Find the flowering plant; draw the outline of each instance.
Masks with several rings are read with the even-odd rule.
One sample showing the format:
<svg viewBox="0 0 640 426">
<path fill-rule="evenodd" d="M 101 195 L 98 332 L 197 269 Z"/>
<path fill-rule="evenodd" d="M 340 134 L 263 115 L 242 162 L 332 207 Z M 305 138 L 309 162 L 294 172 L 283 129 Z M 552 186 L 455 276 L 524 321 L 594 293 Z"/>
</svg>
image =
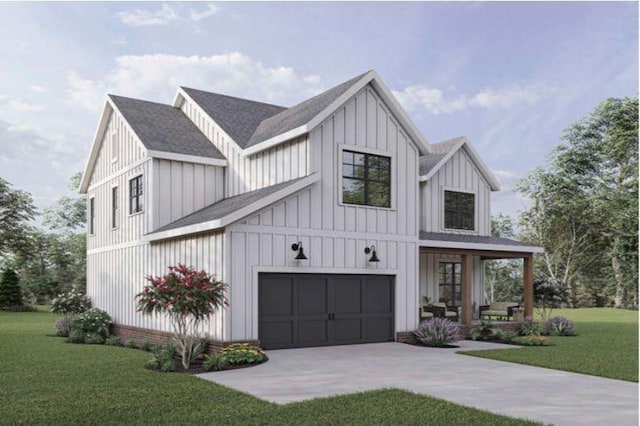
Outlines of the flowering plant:
<svg viewBox="0 0 640 426">
<path fill-rule="evenodd" d="M 234 365 L 259 363 L 265 360 L 266 356 L 262 350 L 258 347 L 253 346 L 248 343 L 235 343 L 237 344 L 232 344 L 223 349 L 222 353 L 226 362 Z"/>
<path fill-rule="evenodd" d="M 425 345 L 438 347 L 448 345 L 455 342 L 461 338 L 461 334 L 459 328 L 447 319 L 437 317 L 432 319 L 422 322 L 414 332 L 416 339 Z"/>
<path fill-rule="evenodd" d="M 574 325 L 572 321 L 568 319 L 563 317 L 558 316 L 556 317 L 552 317 L 545 322 L 543 333 L 547 335 L 558 336 L 575 336 Z"/>
<path fill-rule="evenodd" d="M 512 310 L 514 312 L 524 312 L 524 307 L 518 306 L 517 307 L 513 307 Z"/>
<path fill-rule="evenodd" d="M 91 303 L 89 298 L 84 294 L 76 289 L 72 289 L 71 291 L 57 295 L 52 301 L 51 304 L 50 312 L 54 313 L 71 314 L 84 312 L 91 308 Z"/>
<path fill-rule="evenodd" d="M 218 309 L 228 304 L 225 295 L 227 285 L 217 280 L 205 271 L 179 264 L 168 268 L 169 273 L 162 277 L 147 276 L 146 280 L 151 283 L 143 287 L 143 291 L 136 295 L 138 311 L 147 314 L 155 313 L 168 315 L 171 322 L 181 355 L 183 367 L 187 369 L 192 361 L 204 348 L 198 332 L 199 325 Z"/>
</svg>

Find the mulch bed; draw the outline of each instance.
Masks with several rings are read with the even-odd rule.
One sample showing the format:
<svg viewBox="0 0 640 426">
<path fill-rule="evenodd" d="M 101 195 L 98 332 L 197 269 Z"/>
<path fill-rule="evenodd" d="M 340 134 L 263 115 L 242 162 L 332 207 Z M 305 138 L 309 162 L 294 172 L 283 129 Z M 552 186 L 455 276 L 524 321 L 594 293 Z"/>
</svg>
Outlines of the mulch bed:
<svg viewBox="0 0 640 426">
<path fill-rule="evenodd" d="M 423 344 L 417 341 L 407 341 L 403 343 L 405 343 L 410 345 L 428 348 L 445 349 L 455 348 L 459 348 L 460 346 L 455 345 L 451 345 L 433 346 Z"/>
<path fill-rule="evenodd" d="M 184 369 L 180 359 L 176 359 L 176 368 L 174 372 L 178 373 L 191 374 L 199 374 L 207 372 L 202 368 L 203 360 L 201 359 L 197 359 L 190 365 L 189 369 Z M 228 365 L 224 367 L 221 371 L 233 370 L 238 369 L 253 367 L 264 363 L 268 361 L 268 357 L 265 356 L 265 358 L 262 362 L 249 364 Z M 208 371 L 211 372 L 216 372 L 214 371 Z"/>
</svg>

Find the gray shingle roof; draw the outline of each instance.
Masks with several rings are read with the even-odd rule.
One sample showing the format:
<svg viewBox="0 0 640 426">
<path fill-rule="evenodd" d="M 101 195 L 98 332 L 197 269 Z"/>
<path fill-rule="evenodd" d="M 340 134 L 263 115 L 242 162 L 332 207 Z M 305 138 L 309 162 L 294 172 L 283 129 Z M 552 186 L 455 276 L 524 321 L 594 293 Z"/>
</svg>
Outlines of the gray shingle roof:
<svg viewBox="0 0 640 426">
<path fill-rule="evenodd" d="M 237 143 L 243 148 L 262 121 L 279 113 L 286 109 L 285 107 L 238 98 L 184 87 L 181 88 Z"/>
<path fill-rule="evenodd" d="M 225 159 L 222 153 L 208 140 L 182 111 L 169 105 L 118 96 L 110 95 L 109 96 L 147 149 L 151 150 L 219 159 Z"/>
<path fill-rule="evenodd" d="M 161 227 L 149 234 L 153 234 L 169 230 L 197 224 L 220 219 L 232 213 L 280 190 L 286 188 L 299 181 L 307 177 L 302 177 L 267 187 L 224 199 L 203 208 L 175 221 Z"/>
<path fill-rule="evenodd" d="M 244 149 L 301 126 L 307 123 L 344 93 L 367 73 L 363 73 L 322 93 L 289 108 L 188 88 L 182 88 L 205 112 L 228 133 L 240 147 Z"/>
<path fill-rule="evenodd" d="M 464 135 L 459 137 L 447 140 L 431 145 L 430 146 L 432 152 L 424 156 L 420 157 L 419 171 L 421 176 L 425 176 L 453 149 L 463 140 L 466 139 Z"/>
<path fill-rule="evenodd" d="M 441 241 L 452 242 L 469 243 L 484 244 L 501 245 L 516 246 L 533 247 L 533 245 L 515 240 L 505 238 L 501 238 L 489 236 L 483 236 L 463 234 L 458 234 L 440 233 L 420 231 L 419 238 L 426 241 Z"/>
<path fill-rule="evenodd" d="M 363 73 L 322 93 L 302 102 L 275 115 L 261 122 L 249 140 L 244 147 L 249 147 L 283 133 L 301 126 L 307 123 L 343 94 L 367 73 Z"/>
</svg>

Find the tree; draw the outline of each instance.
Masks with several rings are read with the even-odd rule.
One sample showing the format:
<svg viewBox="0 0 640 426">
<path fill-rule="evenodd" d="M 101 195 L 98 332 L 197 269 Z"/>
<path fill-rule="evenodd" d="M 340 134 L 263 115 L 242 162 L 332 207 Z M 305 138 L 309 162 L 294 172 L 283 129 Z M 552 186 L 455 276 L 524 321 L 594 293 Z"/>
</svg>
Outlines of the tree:
<svg viewBox="0 0 640 426">
<path fill-rule="evenodd" d="M 44 224 L 51 229 L 58 230 L 70 230 L 83 229 L 86 223 L 86 201 L 84 196 L 72 197 L 63 196 L 58 199 L 55 206 L 45 209 L 44 214 Z M 73 191 L 77 191 L 82 177 L 82 173 L 78 172 L 71 177 L 69 183 L 69 188 Z"/>
<path fill-rule="evenodd" d="M 24 231 L 28 223 L 35 217 L 36 211 L 31 195 L 24 191 L 12 189 L 12 185 L 4 179 L 0 178 L 0 257 L 5 256 L 11 251 L 20 246 L 24 240 L 25 235 Z"/>
<path fill-rule="evenodd" d="M 568 291 L 570 304 L 575 305 L 587 294 L 606 295 L 609 281 L 613 283 L 613 303 L 615 307 L 637 306 L 638 296 L 638 100 L 630 98 L 617 99 L 610 98 L 598 105 L 592 113 L 572 125 L 564 132 L 563 143 L 553 151 L 547 165 L 533 171 L 519 184 L 519 190 L 533 200 L 532 207 L 522 215 L 520 223 L 529 242 L 544 245 L 543 272 L 552 284 Z M 599 287 L 604 291 L 593 291 Z"/>
<path fill-rule="evenodd" d="M 144 287 L 142 292 L 136 294 L 138 311 L 148 314 L 158 313 L 168 315 L 174 331 L 174 335 L 181 353 L 182 365 L 186 369 L 203 348 L 199 334 L 199 325 L 221 307 L 227 304 L 225 294 L 227 286 L 202 270 L 198 271 L 191 267 L 180 265 L 168 267 L 169 273 L 162 277 L 145 277 L 151 284 Z"/>
<path fill-rule="evenodd" d="M 489 260 L 485 262 L 485 281 L 488 288 L 488 292 L 485 296 L 490 302 L 497 301 L 508 301 L 519 300 L 522 296 L 522 272 L 521 261 L 514 259 L 501 259 L 499 260 Z M 491 218 L 491 235 L 495 237 L 510 238 L 515 238 L 515 224 L 511 217 L 500 214 Z"/>
<path fill-rule="evenodd" d="M 8 269 L 2 272 L 2 277 L 0 281 L 0 308 L 6 308 L 14 306 L 22 306 L 22 297 L 18 275 L 12 269 Z"/>
</svg>

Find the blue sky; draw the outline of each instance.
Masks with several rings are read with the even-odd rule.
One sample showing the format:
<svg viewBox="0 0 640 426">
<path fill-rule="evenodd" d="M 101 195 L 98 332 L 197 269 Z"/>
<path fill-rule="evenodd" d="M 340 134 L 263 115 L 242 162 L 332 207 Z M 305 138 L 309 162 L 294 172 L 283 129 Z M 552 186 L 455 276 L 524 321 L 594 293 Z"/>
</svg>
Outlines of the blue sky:
<svg viewBox="0 0 640 426">
<path fill-rule="evenodd" d="M 0 74 L 0 176 L 34 195 L 38 207 L 50 206 L 58 197 L 69 193 L 65 185 L 72 174 L 83 169 L 106 92 L 170 103 L 179 84 L 289 106 L 369 69 L 376 69 L 431 143 L 466 134 L 505 189 L 493 197 L 493 211 L 516 215 L 527 203 L 511 190 L 518 179 L 544 162 L 546 154 L 559 143 L 562 129 L 591 111 L 598 102 L 608 97 L 638 96 L 638 2 L 491 3 L 144 3 L 0 3 L 0 51 L 4 52 Z"/>
</svg>

